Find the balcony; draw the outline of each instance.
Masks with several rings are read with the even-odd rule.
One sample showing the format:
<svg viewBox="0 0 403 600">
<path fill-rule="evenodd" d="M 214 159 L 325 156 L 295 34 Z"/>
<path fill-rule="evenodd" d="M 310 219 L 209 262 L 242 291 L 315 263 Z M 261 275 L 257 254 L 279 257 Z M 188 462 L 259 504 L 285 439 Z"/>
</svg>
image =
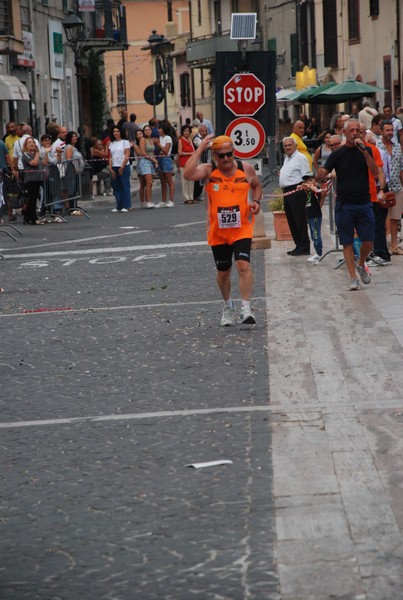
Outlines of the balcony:
<svg viewBox="0 0 403 600">
<path fill-rule="evenodd" d="M 238 44 L 236 40 L 231 40 L 229 32 L 218 35 L 207 36 L 200 38 L 196 38 L 188 42 L 186 46 L 186 56 L 189 67 L 193 68 L 210 67 L 215 64 L 215 58 L 216 52 L 238 51 Z"/>
<path fill-rule="evenodd" d="M 82 44 L 83 51 L 91 49 L 104 51 L 117 50 L 126 50 L 129 46 L 127 38 L 126 10 L 122 3 L 115 0 L 97 0 L 95 3 L 95 12 L 81 12 L 80 15 L 85 24 L 85 35 Z"/>
</svg>

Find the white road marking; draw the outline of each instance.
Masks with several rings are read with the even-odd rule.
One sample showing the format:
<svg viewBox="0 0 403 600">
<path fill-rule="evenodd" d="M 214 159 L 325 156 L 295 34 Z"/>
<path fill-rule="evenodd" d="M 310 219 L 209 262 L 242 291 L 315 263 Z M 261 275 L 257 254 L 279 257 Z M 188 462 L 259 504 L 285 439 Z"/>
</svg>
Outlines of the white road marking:
<svg viewBox="0 0 403 600">
<path fill-rule="evenodd" d="M 141 250 L 141 251 L 158 250 L 173 248 L 183 248 L 190 247 L 207 246 L 207 241 L 198 241 L 196 242 L 187 242 L 166 244 L 144 245 L 119 247 L 73 250 L 58 251 L 38 252 L 15 254 L 5 254 L 5 259 L 17 258 L 38 258 L 74 255 L 89 255 L 100 254 L 133 252 Z"/>
<path fill-rule="evenodd" d="M 99 416 L 75 417 L 27 421 L 8 422 L 0 423 L 0 429 L 55 425 L 82 423 L 135 420 L 153 419 L 177 417 L 200 416 L 215 414 L 242 413 L 265 412 L 269 413 L 270 409 L 269 405 L 259 405 L 255 406 L 223 407 L 204 409 L 190 409 L 166 411 L 160 411 L 140 413 L 114 414 Z"/>
<path fill-rule="evenodd" d="M 58 242 L 49 242 L 41 244 L 37 244 L 23 247 L 24 250 L 32 249 L 36 249 L 46 247 L 77 244 L 83 242 L 88 242 L 107 239 L 117 237 L 129 236 L 129 235 L 145 233 L 150 233 L 151 230 L 139 230 L 127 232 L 122 232 L 117 234 L 113 234 L 101 236 L 97 236 L 85 238 L 74 239 L 66 240 Z M 0 251 L 5 253 L 9 248 L 2 248 Z"/>
<path fill-rule="evenodd" d="M 56 311 L 52 310 L 41 310 L 40 312 L 26 313 L 21 312 L 17 313 L 0 314 L 0 318 L 15 317 L 26 317 L 44 315 L 59 315 L 63 312 L 76 313 L 92 313 L 105 311 L 126 310 L 136 310 L 140 309 L 180 307 L 189 306 L 222 304 L 221 298 L 216 300 L 206 300 L 170 303 L 162 303 L 130 305 L 116 306 L 110 307 L 106 306 L 98 307 L 76 308 L 70 308 L 65 311 L 61 310 Z M 266 297 L 254 297 L 252 301 L 266 301 Z M 234 302 L 239 304 L 241 299 L 233 298 Z"/>
</svg>

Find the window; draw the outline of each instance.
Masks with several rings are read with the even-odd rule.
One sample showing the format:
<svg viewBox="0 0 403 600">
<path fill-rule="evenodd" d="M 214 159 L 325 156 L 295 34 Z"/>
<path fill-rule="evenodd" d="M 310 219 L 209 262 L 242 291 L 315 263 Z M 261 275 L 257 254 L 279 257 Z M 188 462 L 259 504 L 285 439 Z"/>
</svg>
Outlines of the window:
<svg viewBox="0 0 403 600">
<path fill-rule="evenodd" d="M 214 12 L 215 32 L 217 34 L 221 34 L 222 32 L 221 11 L 221 4 L 220 0 L 215 0 L 214 3 Z"/>
<path fill-rule="evenodd" d="M 0 35 L 12 35 L 12 23 L 10 5 L 9 0 L 0 0 Z"/>
<path fill-rule="evenodd" d="M 371 17 L 375 17 L 379 16 L 379 0 L 370 0 L 369 3 L 369 7 L 370 15 Z"/>
<path fill-rule="evenodd" d="M 338 57 L 337 34 L 337 0 L 327 0 L 323 5 L 323 25 L 324 47 L 324 63 L 326 67 L 337 68 L 338 66 Z"/>
<path fill-rule="evenodd" d="M 202 23 L 201 6 L 201 0 L 198 0 L 197 3 L 197 16 L 198 24 L 200 27 Z"/>
<path fill-rule="evenodd" d="M 359 0 L 348 0 L 348 33 L 350 42 L 355 42 L 359 41 L 360 37 L 359 20 Z"/>
<path fill-rule="evenodd" d="M 167 3 L 167 20 L 168 22 L 172 22 L 173 21 L 172 6 L 172 1 L 168 0 Z"/>
<path fill-rule="evenodd" d="M 180 76 L 180 91 L 181 107 L 187 107 L 191 106 L 190 87 L 190 80 L 189 73 L 182 73 Z"/>
<path fill-rule="evenodd" d="M 298 70 L 299 65 L 298 64 L 298 44 L 297 35 L 298 34 L 294 33 L 290 35 L 290 47 L 291 53 L 290 51 L 291 59 L 291 77 L 295 77 Z"/>
</svg>

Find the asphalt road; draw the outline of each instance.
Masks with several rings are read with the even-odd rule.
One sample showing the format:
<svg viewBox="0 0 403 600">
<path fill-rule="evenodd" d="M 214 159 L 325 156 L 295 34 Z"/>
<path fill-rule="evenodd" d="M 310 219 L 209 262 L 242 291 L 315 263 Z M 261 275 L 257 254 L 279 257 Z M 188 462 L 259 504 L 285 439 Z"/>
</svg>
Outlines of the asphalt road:
<svg viewBox="0 0 403 600">
<path fill-rule="evenodd" d="M 279 599 L 278 576 L 273 552 L 274 530 L 268 376 L 266 307 L 263 251 L 254 252 L 256 326 L 219 327 L 221 308 L 210 249 L 205 244 L 204 206 L 177 204 L 174 209 L 135 210 L 127 214 L 110 214 L 111 204 L 89 208 L 90 219 L 69 216 L 69 223 L 22 227 L 17 243 L 1 235 L 0 285 L 6 290 L 0 295 L 1 349 L 1 406 L 0 443 L 3 467 L 0 500 L 0 598 L 7 600 L 109 599 L 220 600 Z M 185 465 L 225 459 L 233 463 L 197 469 Z M 237 286 L 232 296 L 239 301 Z"/>
</svg>

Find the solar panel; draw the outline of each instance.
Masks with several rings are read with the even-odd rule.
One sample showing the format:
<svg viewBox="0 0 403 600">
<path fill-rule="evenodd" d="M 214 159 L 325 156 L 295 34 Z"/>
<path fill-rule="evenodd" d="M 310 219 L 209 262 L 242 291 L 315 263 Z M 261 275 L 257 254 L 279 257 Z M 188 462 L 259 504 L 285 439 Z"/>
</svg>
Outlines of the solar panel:
<svg viewBox="0 0 403 600">
<path fill-rule="evenodd" d="M 249 39 L 256 39 L 256 35 L 257 13 L 232 13 L 231 18 L 231 28 L 230 39 L 238 40 Z"/>
</svg>

